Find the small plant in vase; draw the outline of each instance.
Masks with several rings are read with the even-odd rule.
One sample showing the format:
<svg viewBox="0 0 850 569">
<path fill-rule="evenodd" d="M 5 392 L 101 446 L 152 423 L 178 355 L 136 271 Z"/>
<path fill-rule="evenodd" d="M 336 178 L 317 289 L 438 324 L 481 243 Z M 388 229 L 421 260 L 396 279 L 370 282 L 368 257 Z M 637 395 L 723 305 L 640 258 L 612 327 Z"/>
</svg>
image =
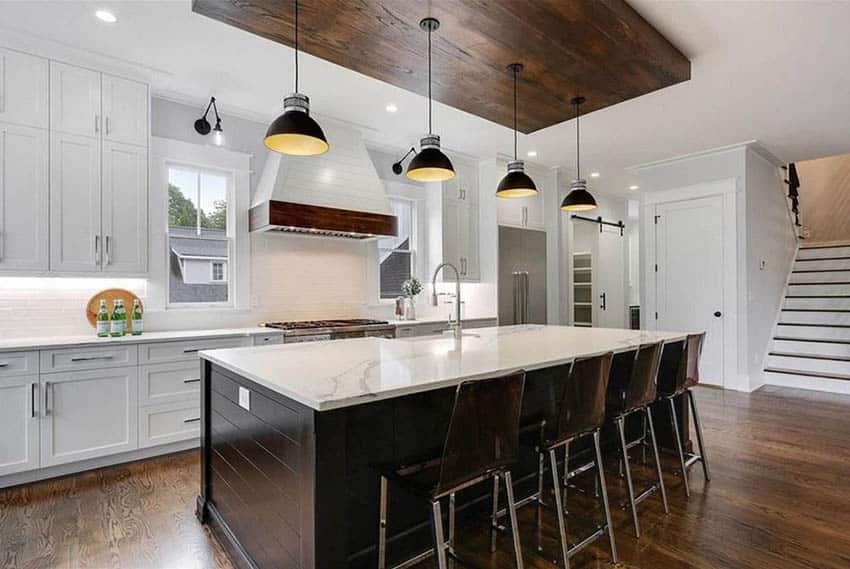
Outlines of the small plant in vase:
<svg viewBox="0 0 850 569">
<path fill-rule="evenodd" d="M 404 316 L 406 320 L 416 320 L 415 307 L 415 298 L 424 289 L 421 283 L 417 278 L 412 278 L 404 281 L 402 284 L 401 290 L 406 299 Z"/>
</svg>

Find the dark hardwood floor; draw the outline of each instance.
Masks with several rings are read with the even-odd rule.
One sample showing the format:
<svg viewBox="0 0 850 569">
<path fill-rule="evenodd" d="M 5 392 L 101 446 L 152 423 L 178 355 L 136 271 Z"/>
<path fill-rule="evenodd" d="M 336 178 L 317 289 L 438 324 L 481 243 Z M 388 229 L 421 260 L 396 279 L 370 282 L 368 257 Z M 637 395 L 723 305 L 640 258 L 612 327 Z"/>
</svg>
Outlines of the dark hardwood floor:
<svg viewBox="0 0 850 569">
<path fill-rule="evenodd" d="M 713 481 L 705 485 L 699 465 L 691 469 L 691 498 L 686 500 L 680 479 L 673 475 L 675 460 L 665 456 L 665 470 L 671 513 L 665 517 L 659 498 L 652 497 L 640 505 L 643 536 L 635 540 L 626 511 L 615 509 L 615 527 L 621 567 L 646 569 L 711 568 L 837 569 L 850 567 L 850 496 L 850 397 L 767 387 L 752 395 L 701 388 L 697 394 L 711 460 Z M 197 453 L 188 452 L 0 491 L 0 569 L 69 568 L 155 569 L 231 568 L 221 548 L 193 515 L 199 475 Z M 509 535 L 499 537 L 499 550 L 491 560 L 479 520 L 463 520 L 458 537 L 458 549 L 480 563 L 512 568 Z M 526 568 L 552 569 L 557 545 L 550 515 L 543 535 L 544 555 L 534 552 L 533 507 L 520 510 Z M 573 559 L 574 569 L 610 567 L 606 543 L 600 542 Z M 625 499 L 614 459 L 607 469 L 612 503 Z M 572 492 L 568 509 L 583 513 L 589 498 Z M 635 476 L 646 481 L 652 472 L 638 465 Z"/>
</svg>

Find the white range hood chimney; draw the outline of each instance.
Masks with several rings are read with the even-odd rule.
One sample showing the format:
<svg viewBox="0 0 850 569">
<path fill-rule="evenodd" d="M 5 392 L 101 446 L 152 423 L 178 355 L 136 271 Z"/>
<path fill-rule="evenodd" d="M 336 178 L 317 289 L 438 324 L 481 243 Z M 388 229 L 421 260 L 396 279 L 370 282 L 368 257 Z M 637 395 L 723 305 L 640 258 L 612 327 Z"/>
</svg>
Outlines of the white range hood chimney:
<svg viewBox="0 0 850 569">
<path fill-rule="evenodd" d="M 322 155 L 306 157 L 290 156 L 269 151 L 250 212 L 250 231 L 279 231 L 361 239 L 387 235 L 397 236 L 397 222 L 359 131 L 342 126 L 330 125 L 325 131 L 331 148 Z"/>
</svg>

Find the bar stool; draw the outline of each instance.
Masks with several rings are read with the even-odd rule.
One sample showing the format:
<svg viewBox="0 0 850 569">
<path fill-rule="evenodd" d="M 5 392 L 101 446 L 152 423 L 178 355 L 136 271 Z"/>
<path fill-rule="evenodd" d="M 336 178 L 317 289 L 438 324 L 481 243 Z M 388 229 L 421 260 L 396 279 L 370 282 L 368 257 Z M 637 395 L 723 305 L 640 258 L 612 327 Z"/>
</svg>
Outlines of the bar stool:
<svg viewBox="0 0 850 569">
<path fill-rule="evenodd" d="M 463 562 L 454 550 L 455 512 L 455 495 L 458 491 L 492 480 L 494 495 L 498 494 L 500 477 L 505 482 L 515 557 L 516 569 L 523 569 L 523 563 L 516 514 L 511 474 L 507 467 L 517 459 L 519 423 L 526 372 L 521 371 L 495 378 L 462 382 L 457 388 L 442 455 L 411 464 L 401 463 L 378 466 L 380 481 L 380 512 L 378 550 L 378 569 L 385 569 L 388 493 L 390 481 L 428 502 L 431 508 L 434 549 L 439 569 L 447 569 L 447 558 Z M 449 539 L 444 538 L 441 501 L 448 497 L 449 515 Z M 396 566 L 405 567 L 425 556 L 419 555 Z"/>
<path fill-rule="evenodd" d="M 676 373 L 671 377 L 659 382 L 659 401 L 668 400 L 676 448 L 679 457 L 686 495 L 690 497 L 688 474 L 687 469 L 697 462 L 701 462 L 706 482 L 711 480 L 710 472 L 704 444 L 700 420 L 692 388 L 699 384 L 699 363 L 705 336 L 705 332 L 689 335 L 684 342 L 682 355 Z M 684 396 L 688 398 L 693 417 L 699 448 L 699 454 L 689 454 L 684 451 L 682 439 L 680 435 L 675 399 L 680 396 Z"/>
<path fill-rule="evenodd" d="M 663 480 L 659 455 L 650 405 L 656 401 L 657 393 L 657 379 L 662 349 L 662 342 L 641 345 L 635 353 L 633 364 L 626 380 L 621 379 L 609 392 L 607 407 L 608 416 L 616 425 L 619 435 L 620 447 L 636 538 L 640 538 L 640 528 L 636 505 L 660 490 L 665 513 L 669 513 L 667 498 Z M 657 483 L 651 485 L 639 495 L 635 495 L 628 454 L 629 448 L 635 445 L 627 443 L 625 433 L 625 419 L 635 413 L 642 413 L 648 427 L 648 432 L 656 468 Z M 645 434 L 639 441 L 646 439 Z"/>
<path fill-rule="evenodd" d="M 564 390 L 557 408 L 557 415 L 554 419 L 555 429 L 544 423 L 537 452 L 540 458 L 538 467 L 537 522 L 538 550 L 541 550 L 540 540 L 542 525 L 541 508 L 545 505 L 542 499 L 543 487 L 543 465 L 548 454 L 555 498 L 555 511 L 558 522 L 563 568 L 569 569 L 571 557 L 588 545 L 608 534 L 612 564 L 618 561 L 600 447 L 600 431 L 605 421 L 605 399 L 613 353 L 608 353 L 600 356 L 577 360 L 572 364 L 564 385 Z M 605 514 L 605 521 L 593 533 L 571 546 L 568 541 L 567 524 L 565 518 L 566 480 L 595 466 L 601 501 Z M 586 437 L 593 437 L 594 461 L 570 471 L 568 467 L 570 444 Z M 563 483 L 559 475 L 557 452 L 562 446 L 564 450 L 564 468 Z"/>
</svg>

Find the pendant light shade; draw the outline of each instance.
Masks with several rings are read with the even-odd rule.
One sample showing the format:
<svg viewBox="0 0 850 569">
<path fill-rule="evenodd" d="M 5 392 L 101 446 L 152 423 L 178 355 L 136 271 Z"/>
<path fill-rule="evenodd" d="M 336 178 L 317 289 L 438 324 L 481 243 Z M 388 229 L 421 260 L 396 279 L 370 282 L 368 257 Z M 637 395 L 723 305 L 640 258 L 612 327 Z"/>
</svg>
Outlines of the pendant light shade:
<svg viewBox="0 0 850 569">
<path fill-rule="evenodd" d="M 564 211 L 579 212 L 589 211 L 597 207 L 596 201 L 587 189 L 587 184 L 586 180 L 582 179 L 580 173 L 580 152 L 579 107 L 585 101 L 585 97 L 574 97 L 571 102 L 576 106 L 576 179 L 571 183 L 570 191 L 561 204 L 560 209 Z"/>
<path fill-rule="evenodd" d="M 299 69 L 298 64 L 298 0 L 295 0 L 295 92 L 284 99 L 284 113 L 275 119 L 269 127 L 264 139 L 265 146 L 271 150 L 283 154 L 299 156 L 310 156 L 322 154 L 330 148 L 323 131 L 316 121 L 309 114 L 309 98 L 305 95 L 298 92 Z"/>
<path fill-rule="evenodd" d="M 422 182 L 438 182 L 452 179 L 455 175 L 454 168 L 450 160 L 442 151 L 440 147 L 440 137 L 433 134 L 432 127 L 431 67 L 431 33 L 439 28 L 439 21 L 434 18 L 426 18 L 420 21 L 420 28 L 428 32 L 428 134 L 421 139 L 420 150 L 409 163 L 406 175 L 411 180 Z"/>
<path fill-rule="evenodd" d="M 536 196 L 538 191 L 533 181 L 524 171 L 524 162 L 517 159 L 517 74 L 523 70 L 522 64 L 515 63 L 508 66 L 508 70 L 513 73 L 514 87 L 514 160 L 507 164 L 507 174 L 503 177 L 498 186 L 496 192 L 496 196 L 500 198 L 519 198 Z"/>
<path fill-rule="evenodd" d="M 422 182 L 444 181 L 453 178 L 455 174 L 453 166 L 449 158 L 440 150 L 440 137 L 435 135 L 429 135 L 422 138 L 420 144 L 420 150 L 409 163 L 406 175 L 411 180 Z"/>
<path fill-rule="evenodd" d="M 295 92 L 286 98 L 284 104 L 284 113 L 275 119 L 269 127 L 264 140 L 265 145 L 271 150 L 284 154 L 299 156 L 310 156 L 322 154 L 330 148 L 323 131 L 316 121 L 309 114 L 309 100 L 307 96 Z"/>
</svg>

